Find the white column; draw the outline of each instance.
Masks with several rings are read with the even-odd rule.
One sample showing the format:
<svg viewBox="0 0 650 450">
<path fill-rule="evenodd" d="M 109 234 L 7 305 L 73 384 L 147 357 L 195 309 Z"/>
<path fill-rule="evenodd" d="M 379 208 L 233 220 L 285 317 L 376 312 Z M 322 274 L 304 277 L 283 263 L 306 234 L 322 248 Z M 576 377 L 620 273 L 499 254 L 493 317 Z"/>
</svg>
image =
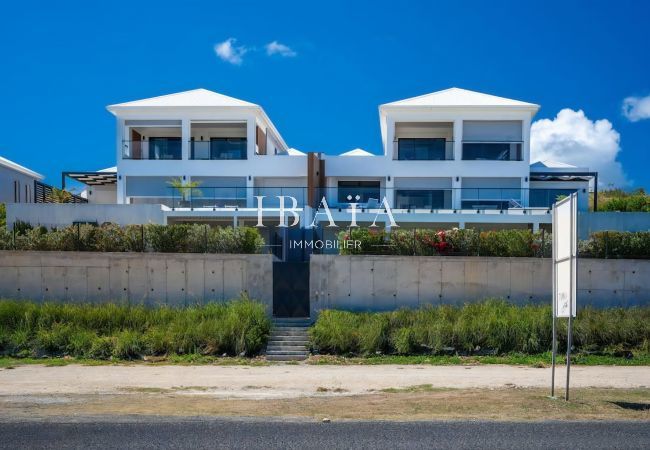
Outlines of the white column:
<svg viewBox="0 0 650 450">
<path fill-rule="evenodd" d="M 255 116 L 250 116 L 247 120 L 247 157 L 250 161 L 254 157 L 256 149 L 256 121 Z"/>
<path fill-rule="evenodd" d="M 254 188 L 254 177 L 249 175 L 246 179 L 246 206 L 247 208 L 251 208 L 255 207 Z M 264 195 L 262 192 L 260 195 Z"/>
<path fill-rule="evenodd" d="M 190 150 L 191 128 L 191 121 L 184 117 L 181 121 L 181 131 L 182 153 L 182 160 L 190 160 Z"/>
<path fill-rule="evenodd" d="M 539 224 L 540 226 L 539 222 L 533 222 L 533 232 L 539 232 Z"/>
<path fill-rule="evenodd" d="M 529 117 L 522 121 L 522 141 L 523 139 L 522 158 L 526 164 L 526 168 L 530 166 L 530 136 L 531 118 Z"/>
<path fill-rule="evenodd" d="M 529 206 L 529 188 L 530 184 L 529 181 L 529 176 L 526 176 L 521 178 L 521 184 L 522 192 L 521 196 L 522 206 L 527 207 Z"/>
<path fill-rule="evenodd" d="M 121 170 L 123 166 L 122 162 L 122 158 L 125 135 L 125 123 L 124 119 L 117 119 L 116 148 L 117 175 L 116 188 L 116 201 L 118 204 L 122 204 L 126 203 L 125 198 L 125 185 L 126 179 L 121 174 Z"/>
<path fill-rule="evenodd" d="M 386 177 L 385 186 L 385 196 L 387 199 L 388 203 L 391 208 L 395 208 L 395 199 L 394 180 L 394 176 L 390 175 Z M 380 204 L 383 199 L 379 199 Z"/>
<path fill-rule="evenodd" d="M 453 123 L 454 156 L 454 160 L 458 161 L 462 159 L 462 143 L 463 127 L 463 123 L 461 119 L 455 119 Z"/>
<path fill-rule="evenodd" d="M 396 146 L 394 141 L 395 139 L 395 123 L 393 119 L 386 117 L 386 132 L 385 155 L 390 159 L 397 159 L 396 151 Z"/>
<path fill-rule="evenodd" d="M 462 209 L 462 189 L 461 191 L 462 183 L 462 178 L 458 176 L 454 176 L 452 179 L 452 209 Z"/>
</svg>

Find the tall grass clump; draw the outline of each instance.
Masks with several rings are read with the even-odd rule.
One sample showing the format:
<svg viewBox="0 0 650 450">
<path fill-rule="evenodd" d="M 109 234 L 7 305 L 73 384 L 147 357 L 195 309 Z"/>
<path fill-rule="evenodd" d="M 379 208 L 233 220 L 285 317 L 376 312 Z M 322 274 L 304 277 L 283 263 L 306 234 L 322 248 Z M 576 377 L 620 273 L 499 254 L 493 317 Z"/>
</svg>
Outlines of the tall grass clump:
<svg viewBox="0 0 650 450">
<path fill-rule="evenodd" d="M 66 356 L 103 359 L 135 359 L 151 355 L 191 354 L 210 355 L 257 355 L 267 342 L 271 324 L 263 304 L 243 297 L 224 303 L 213 303 L 182 308 L 168 307 L 149 308 L 144 306 L 108 304 L 65 304 L 51 303 L 39 304 L 18 301 L 0 300 L 0 355 L 24 357 L 31 356 Z"/>
<path fill-rule="evenodd" d="M 357 313 L 333 310 L 322 311 L 310 334 L 311 346 L 322 353 L 368 355 L 378 353 L 403 354 L 439 354 L 451 352 L 461 354 L 504 354 L 509 353 L 538 354 L 551 350 L 552 340 L 552 324 L 551 307 L 547 305 L 531 305 L 518 306 L 502 300 L 488 300 L 483 302 L 466 304 L 462 306 L 443 305 L 376 313 Z M 650 307 L 598 309 L 587 307 L 579 310 L 575 323 L 573 342 L 578 351 L 609 353 L 624 350 L 647 352 L 650 348 Z M 558 321 L 558 330 L 560 350 L 566 341 L 566 321 Z"/>
</svg>

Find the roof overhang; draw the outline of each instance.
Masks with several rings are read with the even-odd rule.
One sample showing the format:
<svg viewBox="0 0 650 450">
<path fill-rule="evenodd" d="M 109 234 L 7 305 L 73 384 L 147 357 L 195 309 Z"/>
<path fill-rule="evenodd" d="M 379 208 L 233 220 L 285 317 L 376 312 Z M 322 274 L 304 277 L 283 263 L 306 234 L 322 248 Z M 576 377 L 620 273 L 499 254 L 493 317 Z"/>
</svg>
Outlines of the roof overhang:
<svg viewBox="0 0 650 450">
<path fill-rule="evenodd" d="M 88 172 L 77 171 L 73 172 L 63 172 L 62 174 L 63 178 L 67 177 L 89 186 L 98 186 L 115 185 L 117 181 L 117 173 L 113 172 Z"/>
</svg>

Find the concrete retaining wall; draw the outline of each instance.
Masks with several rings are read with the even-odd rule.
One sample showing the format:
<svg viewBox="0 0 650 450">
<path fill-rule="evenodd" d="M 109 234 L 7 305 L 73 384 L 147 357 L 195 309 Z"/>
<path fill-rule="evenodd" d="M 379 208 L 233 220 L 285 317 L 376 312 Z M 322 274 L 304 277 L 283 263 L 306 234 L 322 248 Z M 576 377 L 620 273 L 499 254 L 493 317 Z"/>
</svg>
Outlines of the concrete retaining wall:
<svg viewBox="0 0 650 450">
<path fill-rule="evenodd" d="M 167 254 L 159 253 L 119 253 L 0 251 L 0 297 L 73 302 L 92 302 L 125 301 L 150 305 L 170 305 L 179 306 L 216 300 L 227 300 L 239 296 L 241 292 L 247 292 L 249 296 L 266 304 L 270 314 L 272 305 L 272 255 Z"/>
<path fill-rule="evenodd" d="M 310 269 L 310 294 L 312 317 L 321 309 L 332 308 L 355 310 L 390 310 L 402 307 L 417 307 L 427 304 L 460 304 L 492 297 L 504 298 L 517 303 L 532 302 L 549 302 L 552 294 L 552 263 L 550 259 L 530 258 L 358 256 L 312 255 Z M 590 304 L 597 306 L 630 306 L 650 303 L 650 260 L 623 260 L 579 259 L 579 306 Z"/>
</svg>

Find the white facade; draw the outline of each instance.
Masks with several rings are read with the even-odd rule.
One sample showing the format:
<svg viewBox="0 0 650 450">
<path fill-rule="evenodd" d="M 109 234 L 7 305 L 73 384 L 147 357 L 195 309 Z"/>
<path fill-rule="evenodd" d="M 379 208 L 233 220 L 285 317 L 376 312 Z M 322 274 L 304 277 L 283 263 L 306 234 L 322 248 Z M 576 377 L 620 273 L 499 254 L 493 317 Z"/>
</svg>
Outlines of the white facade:
<svg viewBox="0 0 650 450">
<path fill-rule="evenodd" d="M 41 181 L 44 177 L 40 174 L 5 158 L 0 157 L 0 203 L 33 203 L 35 199 L 34 191 L 35 181 Z"/>
<path fill-rule="evenodd" d="M 379 114 L 383 149 L 379 156 L 358 148 L 337 156 L 318 155 L 324 162 L 324 175 L 313 189 L 318 189 L 317 198 L 325 197 L 332 208 L 337 221 L 349 222 L 349 200 L 359 204 L 358 223 L 372 222 L 375 215 L 370 211 L 385 199 L 393 210 L 397 222 L 406 226 L 523 226 L 535 228 L 550 223 L 549 207 L 558 196 L 578 190 L 582 209 L 587 210 L 589 179 L 570 174 L 587 170 L 548 164 L 530 164 L 530 126 L 538 105 L 455 88 L 382 105 Z M 108 110 L 117 118 L 116 148 L 117 174 L 115 188 L 105 187 L 101 195 L 87 197 L 91 203 L 105 202 L 114 193 L 117 204 L 161 204 L 169 209 L 168 220 L 233 221 L 237 223 L 248 223 L 257 219 L 256 196 L 264 196 L 264 207 L 279 207 L 278 195 L 295 197 L 303 211 L 303 221 L 311 222 L 314 212 L 308 204 L 308 155 L 287 146 L 279 132 L 260 106 L 202 89 L 109 106 Z M 182 189 L 172 187 L 172 180 L 183 183 Z M 317 215 L 317 221 L 327 220 L 323 215 Z"/>
</svg>

